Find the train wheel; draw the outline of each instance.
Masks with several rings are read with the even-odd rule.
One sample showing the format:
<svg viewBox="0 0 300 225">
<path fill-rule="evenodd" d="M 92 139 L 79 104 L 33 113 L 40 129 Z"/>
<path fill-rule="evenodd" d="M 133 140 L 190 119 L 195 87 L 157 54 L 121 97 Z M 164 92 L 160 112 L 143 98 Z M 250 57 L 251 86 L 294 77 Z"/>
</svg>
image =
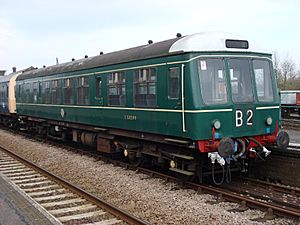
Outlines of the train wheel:
<svg viewBox="0 0 300 225">
<path fill-rule="evenodd" d="M 132 165 L 136 167 L 141 166 L 143 164 L 144 160 L 141 153 L 132 151 L 128 151 L 128 153 L 125 152 L 126 151 L 128 150 L 124 150 L 124 153 L 125 157 L 127 153 L 128 155 L 127 154 L 128 162 Z"/>
<path fill-rule="evenodd" d="M 194 176 L 190 176 L 183 174 L 179 173 L 175 173 L 176 179 L 177 177 L 180 181 L 185 182 L 191 182 L 196 178 Z"/>
<path fill-rule="evenodd" d="M 288 118 L 289 116 L 289 110 L 285 108 L 282 108 L 281 110 L 281 114 L 283 118 Z"/>
<path fill-rule="evenodd" d="M 199 184 L 203 183 L 203 166 L 204 165 L 200 164 L 196 167 L 197 169 L 196 170 L 196 174 L 195 179 L 199 181 L 197 182 L 201 183 Z"/>
</svg>

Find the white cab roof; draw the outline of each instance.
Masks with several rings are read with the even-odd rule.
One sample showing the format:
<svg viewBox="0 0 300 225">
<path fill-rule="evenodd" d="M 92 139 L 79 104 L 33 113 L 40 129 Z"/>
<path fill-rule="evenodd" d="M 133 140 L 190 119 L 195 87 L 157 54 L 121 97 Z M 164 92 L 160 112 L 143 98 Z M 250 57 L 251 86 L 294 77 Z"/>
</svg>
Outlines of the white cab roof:
<svg viewBox="0 0 300 225">
<path fill-rule="evenodd" d="M 186 36 L 180 39 L 173 44 L 170 48 L 169 52 L 175 52 L 179 51 L 188 52 L 213 52 L 217 51 L 238 52 L 254 52 L 272 54 L 268 51 L 264 50 L 255 44 L 244 38 L 240 36 L 221 32 L 203 32 L 190 35 Z M 227 39 L 234 40 L 247 40 L 249 43 L 249 49 L 233 48 L 227 48 L 225 42 Z"/>
</svg>

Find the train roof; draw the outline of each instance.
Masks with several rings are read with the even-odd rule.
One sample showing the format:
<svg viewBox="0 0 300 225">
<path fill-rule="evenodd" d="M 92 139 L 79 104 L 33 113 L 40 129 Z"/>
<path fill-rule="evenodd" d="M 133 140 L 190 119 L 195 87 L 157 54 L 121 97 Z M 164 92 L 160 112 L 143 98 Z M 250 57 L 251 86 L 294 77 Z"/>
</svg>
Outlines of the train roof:
<svg viewBox="0 0 300 225">
<path fill-rule="evenodd" d="M 216 51 L 229 52 L 248 52 L 263 53 L 270 54 L 261 50 L 251 44 L 249 44 L 247 40 L 235 35 L 217 32 L 204 32 L 175 38 L 155 43 L 149 43 L 149 44 L 109 53 L 65 63 L 25 72 L 16 79 L 21 80 L 52 75 L 57 74 L 76 71 L 86 69 L 90 69 L 98 67 L 122 63 L 144 59 L 153 58 L 163 56 L 173 55 L 186 52 L 212 52 Z"/>
<path fill-rule="evenodd" d="M 12 77 L 16 75 L 16 76 L 26 72 L 34 70 L 35 68 L 31 66 L 31 67 L 26 68 L 15 72 L 13 72 L 7 75 L 1 76 L 0 77 L 0 83 L 9 82 Z"/>
<path fill-rule="evenodd" d="M 221 32 L 201 32 L 203 33 L 198 33 L 191 35 L 186 36 L 181 39 L 176 41 L 170 48 L 170 52 L 176 52 L 180 51 L 189 52 L 214 52 L 218 51 L 225 52 L 254 52 L 259 53 L 272 54 L 264 50 L 255 43 L 249 43 L 247 39 L 243 38 L 242 36 Z"/>
<path fill-rule="evenodd" d="M 15 73 L 11 73 L 7 75 L 5 75 L 0 77 L 0 83 L 2 83 L 9 82 L 12 77 L 17 74 L 21 72 L 13 72 Z"/>
</svg>

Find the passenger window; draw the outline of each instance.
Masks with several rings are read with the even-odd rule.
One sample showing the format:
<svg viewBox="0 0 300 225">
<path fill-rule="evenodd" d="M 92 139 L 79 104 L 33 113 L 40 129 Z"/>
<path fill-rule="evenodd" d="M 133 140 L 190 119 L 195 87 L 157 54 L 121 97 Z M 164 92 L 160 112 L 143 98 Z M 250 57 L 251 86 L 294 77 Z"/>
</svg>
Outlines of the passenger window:
<svg viewBox="0 0 300 225">
<path fill-rule="evenodd" d="M 120 105 L 125 105 L 125 92 L 126 94 L 125 85 L 125 76 L 124 72 L 116 72 L 108 75 L 108 104 L 111 105 L 119 106 Z"/>
<path fill-rule="evenodd" d="M 44 99 L 45 97 L 45 103 L 51 103 L 50 88 L 50 83 L 51 82 L 47 81 L 45 83 L 45 90 L 44 91 L 45 95 Z"/>
<path fill-rule="evenodd" d="M 38 91 L 37 86 L 38 88 L 37 83 L 38 82 L 34 82 L 33 85 L 33 89 L 34 101 L 36 104 L 37 100 L 37 95 Z"/>
<path fill-rule="evenodd" d="M 168 90 L 168 98 L 171 99 L 178 99 L 179 97 L 179 79 L 179 68 L 177 67 L 175 68 L 170 68 L 169 70 L 169 74 L 168 85 L 169 83 Z"/>
<path fill-rule="evenodd" d="M 60 84 L 59 80 L 53 80 L 51 83 L 51 90 L 52 100 L 52 104 L 58 104 L 62 103 L 60 101 Z"/>
<path fill-rule="evenodd" d="M 17 85 L 18 97 L 20 100 L 21 101 L 22 101 L 21 94 L 21 85 Z"/>
<path fill-rule="evenodd" d="M 64 79 L 64 83 L 63 90 L 64 93 L 63 104 L 68 104 L 66 105 L 73 104 L 72 91 L 72 79 L 68 78 L 66 79 Z"/>
<path fill-rule="evenodd" d="M 89 86 L 88 77 L 79 77 L 77 80 L 77 103 L 79 104 L 88 105 L 89 103 Z"/>
<path fill-rule="evenodd" d="M 2 86 L 1 84 L 0 89 L 1 102 L 2 102 L 6 101 L 4 100 L 5 98 L 5 89 L 4 91 L 5 88 L 3 84 Z"/>
<path fill-rule="evenodd" d="M 25 88 L 25 94 L 26 98 L 25 96 L 25 102 L 30 103 L 30 83 L 26 83 Z"/>
<path fill-rule="evenodd" d="M 39 92 L 38 90 L 39 94 L 39 98 L 43 97 L 42 96 L 42 90 L 43 86 L 41 81 L 39 81 Z"/>
<path fill-rule="evenodd" d="M 101 90 L 102 85 L 102 81 L 101 77 L 97 77 L 96 80 L 96 98 L 100 98 L 102 95 L 102 88 Z"/>
<path fill-rule="evenodd" d="M 134 77 L 134 102 L 135 106 L 142 107 L 150 107 L 152 108 L 156 107 L 156 86 L 157 72 L 156 68 L 145 68 L 136 71 Z"/>
</svg>

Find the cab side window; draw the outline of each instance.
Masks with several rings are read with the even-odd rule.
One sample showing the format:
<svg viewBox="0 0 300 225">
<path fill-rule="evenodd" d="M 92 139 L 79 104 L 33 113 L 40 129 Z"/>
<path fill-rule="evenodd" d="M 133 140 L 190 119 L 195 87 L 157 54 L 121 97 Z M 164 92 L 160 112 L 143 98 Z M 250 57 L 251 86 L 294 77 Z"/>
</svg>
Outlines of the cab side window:
<svg viewBox="0 0 300 225">
<path fill-rule="evenodd" d="M 179 98 L 180 86 L 180 80 L 179 82 L 180 76 L 180 72 L 178 67 L 174 67 L 169 69 L 168 80 L 168 98 L 171 99 L 177 99 Z"/>
</svg>

